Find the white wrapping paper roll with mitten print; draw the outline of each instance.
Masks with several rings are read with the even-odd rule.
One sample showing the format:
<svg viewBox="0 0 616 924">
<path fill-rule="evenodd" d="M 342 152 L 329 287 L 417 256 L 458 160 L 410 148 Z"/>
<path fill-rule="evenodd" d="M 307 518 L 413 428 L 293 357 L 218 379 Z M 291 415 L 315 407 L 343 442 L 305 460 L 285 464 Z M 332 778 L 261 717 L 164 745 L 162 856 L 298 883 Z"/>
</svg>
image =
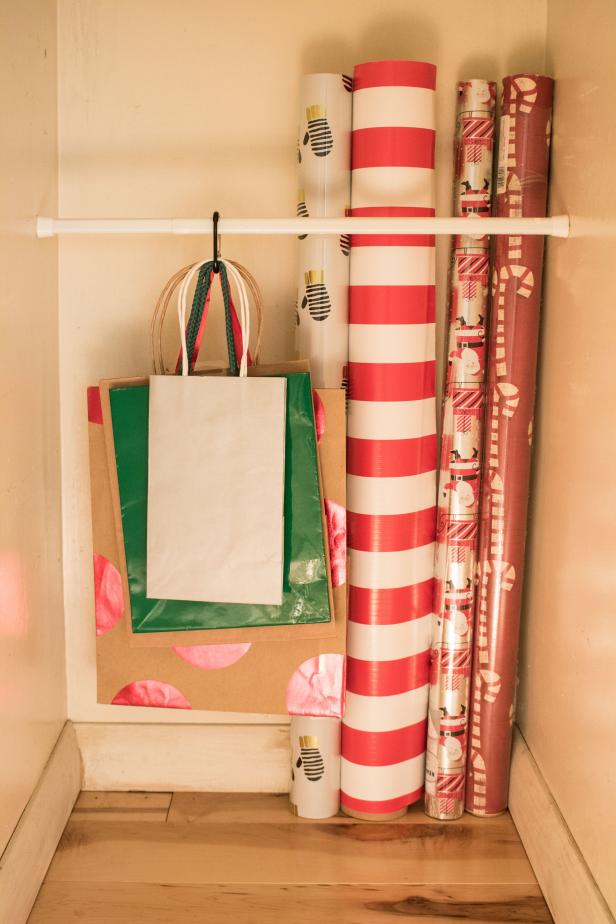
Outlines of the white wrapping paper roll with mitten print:
<svg viewBox="0 0 616 924">
<path fill-rule="evenodd" d="M 290 801 L 292 812 L 300 817 L 316 819 L 332 817 L 338 813 L 340 800 L 340 745 L 341 723 L 339 718 L 303 716 L 292 716 L 290 729 L 291 737 L 291 779 Z"/>
<path fill-rule="evenodd" d="M 300 119 L 298 143 L 298 178 L 297 213 L 299 217 L 337 217 L 345 215 L 350 203 L 351 154 L 350 150 L 352 105 L 351 78 L 341 74 L 311 74 L 303 77 L 300 92 Z M 348 354 L 348 298 L 350 241 L 348 235 L 334 236 L 301 235 L 299 242 L 297 321 L 297 347 L 300 357 L 310 359 L 314 387 L 340 387 L 346 379 L 345 370 Z"/>
<path fill-rule="evenodd" d="M 348 354 L 348 304 L 349 260 L 348 251 L 342 252 L 339 236 L 327 236 L 309 235 L 299 245 L 298 315 L 297 346 L 299 356 L 310 360 L 312 380 L 315 387 L 339 388 L 345 383 Z"/>
</svg>

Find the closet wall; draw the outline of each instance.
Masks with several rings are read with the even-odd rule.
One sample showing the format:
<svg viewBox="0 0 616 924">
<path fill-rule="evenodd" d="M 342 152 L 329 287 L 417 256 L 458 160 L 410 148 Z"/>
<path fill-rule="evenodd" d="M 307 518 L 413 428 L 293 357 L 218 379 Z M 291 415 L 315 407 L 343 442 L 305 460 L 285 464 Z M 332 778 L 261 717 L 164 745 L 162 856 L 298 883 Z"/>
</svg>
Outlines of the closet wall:
<svg viewBox="0 0 616 924">
<path fill-rule="evenodd" d="M 616 112 L 614 107 L 616 8 L 612 0 L 549 0 L 546 68 L 556 79 L 551 195 L 551 213 L 569 211 L 575 236 L 568 241 L 550 240 L 548 247 L 538 402 L 524 638 L 520 667 L 519 724 L 555 798 L 606 899 L 616 915 L 616 803 L 614 799 L 616 739 L 613 680 L 616 661 L 616 637 L 614 617 L 616 544 L 613 523 L 616 510 L 614 400 L 614 349 L 616 345 L 614 294 L 616 244 L 614 162 L 616 147 Z"/>
<path fill-rule="evenodd" d="M 77 721 L 231 722 L 224 714 L 110 708 L 96 705 L 85 387 L 106 375 L 149 372 L 148 323 L 155 297 L 167 276 L 181 264 L 209 252 L 209 239 L 87 238 L 34 241 L 31 220 L 36 212 L 69 216 L 198 216 L 215 207 L 230 216 L 288 216 L 295 206 L 295 127 L 299 76 L 306 71 L 350 69 L 355 61 L 394 56 L 432 59 L 438 63 L 438 212 L 449 213 L 454 85 L 458 77 L 545 69 L 557 78 L 551 211 L 571 211 L 579 239 L 549 242 L 545 301 L 519 716 L 522 731 L 601 889 L 616 912 L 616 811 L 613 800 L 615 731 L 608 685 L 616 648 L 612 621 L 614 543 L 610 520 L 616 498 L 610 468 L 616 449 L 608 418 L 614 333 L 612 290 L 616 200 L 612 172 L 616 123 L 610 92 L 616 75 L 612 52 L 616 15 L 612 0 L 519 0 L 515 7 L 491 0 L 426 4 L 417 0 L 315 0 L 308 6 L 273 0 L 259 4 L 238 0 L 218 4 L 215 22 L 203 0 L 57 0 L 24 0 L 0 6 L 0 102 L 9 131 L 0 150 L 0 234 L 4 450 L 0 462 L 5 504 L 0 524 L 0 734 L 5 745 L 0 773 L 0 850 L 4 847 L 62 726 L 65 711 L 61 554 L 63 540 L 69 716 Z M 285 356 L 292 349 L 295 266 L 294 239 L 228 238 L 222 248 L 256 270 L 268 305 L 265 359 Z M 448 240 L 439 240 L 439 313 L 442 321 Z M 222 355 L 221 324 L 215 322 L 210 355 Z"/>
<path fill-rule="evenodd" d="M 355 62 L 383 57 L 414 57 L 438 62 L 438 211 L 446 215 L 451 210 L 452 138 L 456 79 L 470 75 L 497 76 L 520 69 L 541 70 L 544 65 L 546 2 L 519 0 L 513 14 L 508 4 L 486 0 L 427 4 L 421 0 L 389 0 L 384 5 L 365 0 L 314 0 L 309 5 L 279 1 L 228 0 L 215 6 L 196 0 L 173 3 L 145 0 L 59 0 L 60 214 L 64 216 L 136 217 L 201 216 L 216 207 L 227 216 L 285 216 L 294 213 L 296 197 L 295 129 L 300 75 L 309 71 L 351 69 Z M 211 251 L 210 239 L 117 237 L 60 239 L 60 314 L 66 618 L 70 717 L 84 721 L 230 721 L 227 716 L 96 706 L 85 387 L 103 376 L 149 372 L 148 323 L 158 291 L 174 269 Z M 294 238 L 226 238 L 222 251 L 245 262 L 259 276 L 268 309 L 264 359 L 288 356 L 293 347 L 296 249 Z M 449 242 L 440 240 L 439 279 L 444 280 Z M 223 356 L 219 335 L 209 355 Z M 442 318 L 444 286 L 439 289 Z"/>
<path fill-rule="evenodd" d="M 22 0 L 0 4 L 0 109 L 4 130 L 0 153 L 0 311 L 1 425 L 0 480 L 2 499 L 0 525 L 0 854 L 5 846 L 38 779 L 66 717 L 62 596 L 57 301 L 57 243 L 35 240 L 33 217 L 41 210 L 53 213 L 57 207 L 56 98 L 56 0 Z"/>
</svg>

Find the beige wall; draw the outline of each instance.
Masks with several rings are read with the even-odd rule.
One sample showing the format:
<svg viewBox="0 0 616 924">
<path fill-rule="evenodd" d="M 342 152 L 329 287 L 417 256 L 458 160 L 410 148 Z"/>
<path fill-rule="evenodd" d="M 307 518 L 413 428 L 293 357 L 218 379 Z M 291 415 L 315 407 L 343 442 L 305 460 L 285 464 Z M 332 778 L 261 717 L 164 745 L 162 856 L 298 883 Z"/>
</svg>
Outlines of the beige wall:
<svg viewBox="0 0 616 924">
<path fill-rule="evenodd" d="M 32 218 L 40 211 L 54 212 L 57 206 L 56 107 L 56 0 L 22 0 L 0 4 L 0 111 L 5 129 L 0 147 L 0 345 L 2 440 L 0 459 L 1 506 L 0 523 L 0 815 L 0 853 L 4 847 L 45 764 L 65 717 L 65 692 L 61 562 L 57 310 L 57 247 L 53 241 L 36 242 Z"/>
<path fill-rule="evenodd" d="M 616 80 L 616 6 L 612 0 L 550 0 L 547 45 L 547 68 L 557 79 L 553 147 L 551 208 L 554 213 L 569 211 L 573 217 L 574 239 L 549 242 L 544 312 L 528 576 L 525 637 L 521 656 L 520 725 L 545 778 L 612 911 L 616 913 L 616 724 L 612 683 L 616 669 L 616 543 L 613 520 L 616 514 L 614 387 L 616 345 L 615 280 L 616 262 L 616 184 L 615 180 L 616 114 L 613 97 Z"/>
<path fill-rule="evenodd" d="M 198 216 L 218 207 L 226 215 L 290 215 L 295 192 L 294 131 L 298 79 L 303 71 L 350 69 L 354 61 L 385 56 L 423 57 L 439 64 L 439 212 L 449 210 L 453 82 L 461 75 L 496 77 L 516 69 L 543 69 L 546 4 L 522 0 L 511 18 L 506 4 L 489 0 L 432 4 L 402 0 L 380 5 L 356 0 L 216 4 L 218 43 L 211 34 L 213 3 L 200 0 L 59 0 L 60 214 L 67 216 Z M 4 452 L 0 459 L 5 500 L 0 521 L 0 730 L 4 744 L 0 774 L 0 850 L 5 846 L 64 719 L 58 385 L 62 396 L 64 533 L 70 713 L 74 719 L 156 720 L 162 713 L 96 707 L 92 622 L 91 559 L 84 388 L 101 376 L 148 371 L 147 324 L 154 297 L 169 272 L 203 252 L 198 240 L 79 239 L 60 242 L 60 381 L 58 367 L 56 244 L 33 240 L 30 219 L 37 212 L 56 213 L 56 20 L 54 0 L 22 0 L 0 5 L 0 104 L 10 130 L 3 139 L 0 176 L 0 233 Z M 616 504 L 611 468 L 616 452 L 614 428 L 607 425 L 616 327 L 610 289 L 614 261 L 616 194 L 612 168 L 616 128 L 611 89 L 616 76 L 613 54 L 616 9 L 610 0 L 548 0 L 547 69 L 558 79 L 553 157 L 552 212 L 571 211 L 580 239 L 549 242 L 526 620 L 521 658 L 520 724 L 551 789 L 606 898 L 616 911 L 616 813 L 613 795 L 616 730 L 608 685 L 616 651 L 613 618 L 615 544 L 610 526 Z M 293 338 L 294 250 L 293 240 L 225 240 L 225 252 L 245 261 L 259 275 L 269 308 L 265 358 L 289 354 Z M 439 271 L 442 281 L 447 247 L 441 245 Z M 173 721 L 195 721 L 196 716 L 173 714 Z M 204 722 L 226 718 L 203 712 Z"/>
<path fill-rule="evenodd" d="M 60 0 L 60 207 L 62 216 L 200 216 L 218 208 L 227 216 L 286 216 L 294 212 L 296 183 L 295 132 L 299 78 L 303 72 L 351 69 L 354 62 L 382 57 L 419 57 L 438 63 L 438 208 L 445 215 L 450 208 L 452 126 L 455 80 L 463 75 L 494 77 L 519 69 L 543 68 L 546 4 L 535 0 L 520 0 L 512 17 L 506 4 L 485 0 L 451 0 L 427 5 L 423 0 L 313 0 L 309 4 L 286 0 L 206 2 L 201 0 Z M 185 262 L 209 253 L 211 241 L 133 238 L 62 240 L 60 246 L 64 530 L 70 716 L 80 719 L 135 720 L 135 710 L 96 706 L 92 606 L 87 451 L 84 388 L 102 376 L 148 372 L 148 321 L 156 295 L 169 274 Z M 293 347 L 295 250 L 294 239 L 228 239 L 222 242 L 224 252 L 246 262 L 262 284 L 268 308 L 264 358 L 288 356 Z M 169 720 L 169 714 L 140 709 L 140 721 Z M 440 249 L 439 276 L 443 280 L 447 243 Z M 173 715 L 173 721 L 195 721 L 195 714 Z"/>
</svg>

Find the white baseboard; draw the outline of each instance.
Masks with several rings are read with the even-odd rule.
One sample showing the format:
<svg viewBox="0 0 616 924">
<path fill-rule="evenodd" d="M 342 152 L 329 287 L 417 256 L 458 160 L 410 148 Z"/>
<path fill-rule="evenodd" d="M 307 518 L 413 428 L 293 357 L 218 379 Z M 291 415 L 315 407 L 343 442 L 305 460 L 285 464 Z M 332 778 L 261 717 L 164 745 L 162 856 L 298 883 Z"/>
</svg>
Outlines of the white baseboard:
<svg viewBox="0 0 616 924">
<path fill-rule="evenodd" d="M 289 725 L 205 725 L 74 723 L 83 766 L 82 788 L 86 790 L 205 791 L 236 792 L 287 792 L 290 782 Z"/>
<path fill-rule="evenodd" d="M 560 811 L 549 790 L 541 772 L 520 732 L 515 730 L 509 798 L 509 809 L 539 883 L 556 924 L 579 924 L 585 922 L 596 924 L 614 924 L 614 919 Z"/>
<path fill-rule="evenodd" d="M 81 768 L 76 736 L 71 723 L 67 722 L 62 731 L 31 797 L 0 859 L 0 924 L 25 924 L 81 787 Z"/>
</svg>

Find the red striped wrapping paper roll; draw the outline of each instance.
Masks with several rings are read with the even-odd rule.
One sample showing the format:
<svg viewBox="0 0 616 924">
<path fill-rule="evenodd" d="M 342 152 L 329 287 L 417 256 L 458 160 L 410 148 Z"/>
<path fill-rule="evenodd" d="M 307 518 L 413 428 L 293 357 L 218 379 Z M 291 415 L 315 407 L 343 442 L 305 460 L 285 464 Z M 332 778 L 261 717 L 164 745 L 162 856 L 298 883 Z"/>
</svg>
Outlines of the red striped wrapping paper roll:
<svg viewBox="0 0 616 924">
<path fill-rule="evenodd" d="M 485 342 L 488 305 L 489 262 L 489 237 L 480 234 L 453 238 L 449 291 L 449 326 L 446 351 L 445 394 L 442 412 L 442 432 L 435 570 L 435 588 L 426 769 L 426 814 L 439 819 L 455 819 L 463 815 L 467 748 L 467 722 L 472 653 L 476 556 L 478 536 L 480 458 L 482 445 L 485 367 Z M 469 218 L 469 226 L 481 231 L 476 220 L 491 214 L 491 204 L 496 84 L 485 80 L 468 80 L 458 83 L 453 207 L 455 215 Z"/>
<path fill-rule="evenodd" d="M 349 346 L 349 400 L 347 470 L 350 587 L 345 718 L 342 733 L 341 803 L 345 813 L 375 819 L 400 814 L 423 794 L 434 556 L 436 460 L 434 357 L 434 238 L 430 236 L 355 236 L 352 241 Z M 434 215 L 434 96 L 436 69 L 430 64 L 406 61 L 387 61 L 359 65 L 354 72 L 352 155 L 352 212 L 353 216 Z"/>
<path fill-rule="evenodd" d="M 482 490 L 478 569 L 479 587 L 476 609 L 470 726 L 470 751 L 467 770 L 466 810 L 479 815 L 496 815 L 507 808 L 510 757 L 516 683 L 518 639 L 521 608 L 536 373 L 544 241 L 541 237 L 502 236 L 497 239 L 492 277 L 492 314 L 488 346 L 488 374 L 486 394 L 486 435 L 482 477 Z M 540 217 L 546 214 L 553 80 L 538 75 L 517 75 L 503 80 L 497 185 L 497 214 L 501 217 Z"/>
</svg>

